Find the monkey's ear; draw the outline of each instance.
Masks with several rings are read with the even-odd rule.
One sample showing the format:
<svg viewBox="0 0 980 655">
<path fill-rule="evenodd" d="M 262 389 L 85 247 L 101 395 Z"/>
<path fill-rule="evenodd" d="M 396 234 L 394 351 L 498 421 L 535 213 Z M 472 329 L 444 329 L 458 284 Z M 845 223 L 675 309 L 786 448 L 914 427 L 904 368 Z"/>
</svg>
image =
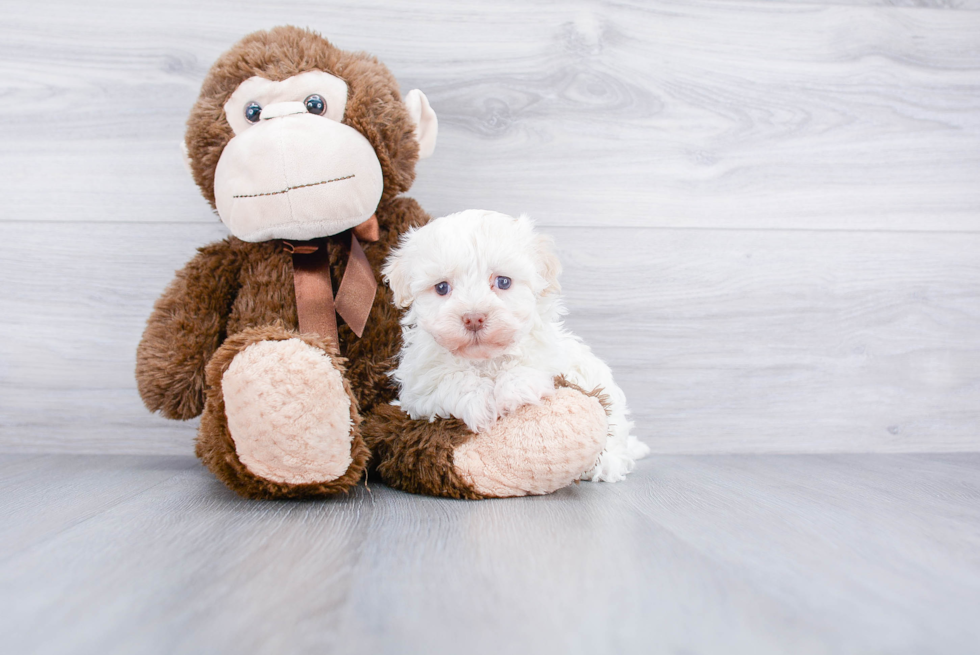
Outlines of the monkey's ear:
<svg viewBox="0 0 980 655">
<path fill-rule="evenodd" d="M 181 144 L 182 159 L 185 166 L 188 172 L 193 176 L 193 171 L 190 157 L 188 147 L 186 141 L 182 139 Z"/>
<path fill-rule="evenodd" d="M 395 249 L 389 257 L 382 268 L 382 274 L 386 282 L 392 291 L 394 304 L 399 308 L 407 308 L 414 299 L 411 289 L 410 277 L 404 254 Z"/>
<path fill-rule="evenodd" d="M 419 159 L 430 157 L 434 151 L 438 129 L 438 120 L 425 95 L 419 89 L 413 89 L 405 97 L 404 101 L 411 119 L 415 125 L 415 133 L 419 146 Z"/>
</svg>

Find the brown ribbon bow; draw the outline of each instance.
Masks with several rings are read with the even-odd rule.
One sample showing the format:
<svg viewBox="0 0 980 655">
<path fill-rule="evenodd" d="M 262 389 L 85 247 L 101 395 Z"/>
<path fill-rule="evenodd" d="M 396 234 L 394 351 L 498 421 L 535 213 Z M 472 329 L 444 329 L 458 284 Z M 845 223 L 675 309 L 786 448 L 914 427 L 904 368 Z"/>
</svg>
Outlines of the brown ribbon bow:
<svg viewBox="0 0 980 655">
<path fill-rule="evenodd" d="M 377 283 L 374 272 L 358 240 L 375 242 L 379 239 L 379 228 L 376 215 L 372 215 L 369 219 L 352 229 L 350 255 L 335 299 L 333 293 L 325 238 L 303 241 L 284 241 L 284 248 L 293 255 L 294 282 L 300 333 L 313 332 L 332 340 L 339 347 L 339 341 L 336 314 L 340 315 L 359 339 L 362 335 L 377 291 Z"/>
</svg>

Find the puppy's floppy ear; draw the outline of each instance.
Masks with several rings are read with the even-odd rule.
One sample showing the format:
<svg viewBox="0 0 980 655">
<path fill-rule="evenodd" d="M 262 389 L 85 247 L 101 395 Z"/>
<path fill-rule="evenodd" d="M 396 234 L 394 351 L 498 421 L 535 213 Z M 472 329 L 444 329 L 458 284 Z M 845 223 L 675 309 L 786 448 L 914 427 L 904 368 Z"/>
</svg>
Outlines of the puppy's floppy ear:
<svg viewBox="0 0 980 655">
<path fill-rule="evenodd" d="M 562 269 L 561 263 L 555 252 L 554 241 L 550 235 L 540 234 L 534 234 L 534 246 L 538 273 L 542 276 L 546 283 L 542 296 L 560 293 L 561 289 L 558 279 Z"/>
<path fill-rule="evenodd" d="M 396 306 L 403 309 L 408 307 L 414 299 L 411 289 L 409 267 L 406 261 L 407 257 L 403 247 L 392 251 L 381 270 L 386 282 L 393 292 L 393 299 Z"/>
</svg>

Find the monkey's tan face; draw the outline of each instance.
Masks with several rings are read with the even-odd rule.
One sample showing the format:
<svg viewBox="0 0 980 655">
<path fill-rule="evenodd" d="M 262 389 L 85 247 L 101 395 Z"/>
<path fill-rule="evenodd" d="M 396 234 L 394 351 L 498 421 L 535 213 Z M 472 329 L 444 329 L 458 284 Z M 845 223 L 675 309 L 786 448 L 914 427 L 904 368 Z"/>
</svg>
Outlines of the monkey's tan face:
<svg viewBox="0 0 980 655">
<path fill-rule="evenodd" d="M 278 238 L 304 240 L 336 234 L 364 222 L 375 212 L 382 194 L 384 183 L 380 162 L 370 142 L 355 129 L 343 123 L 348 91 L 346 82 L 326 72 L 310 71 L 277 83 L 255 76 L 243 82 L 224 105 L 225 115 L 235 134 L 223 150 L 215 172 L 214 191 L 218 214 L 234 235 L 245 241 L 255 242 Z"/>
</svg>

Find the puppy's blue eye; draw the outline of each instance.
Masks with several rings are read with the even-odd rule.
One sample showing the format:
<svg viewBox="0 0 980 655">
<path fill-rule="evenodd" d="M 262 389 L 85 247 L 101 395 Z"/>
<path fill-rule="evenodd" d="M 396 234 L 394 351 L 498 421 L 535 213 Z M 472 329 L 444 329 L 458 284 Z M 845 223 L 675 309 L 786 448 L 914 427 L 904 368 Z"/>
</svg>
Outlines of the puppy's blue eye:
<svg viewBox="0 0 980 655">
<path fill-rule="evenodd" d="M 450 285 L 444 281 L 435 285 L 435 290 L 438 295 L 443 296 L 447 295 L 451 289 Z"/>
<path fill-rule="evenodd" d="M 308 112 L 315 115 L 323 115 L 326 109 L 326 103 L 322 97 L 316 94 L 306 97 L 305 104 Z"/>
<path fill-rule="evenodd" d="M 261 110 L 261 106 L 255 102 L 250 102 L 245 108 L 244 112 L 246 119 L 251 123 L 255 123 L 260 120 Z"/>
<path fill-rule="evenodd" d="M 509 289 L 511 285 L 512 281 L 509 277 L 502 276 L 498 276 L 495 281 L 497 289 L 505 290 Z"/>
</svg>

